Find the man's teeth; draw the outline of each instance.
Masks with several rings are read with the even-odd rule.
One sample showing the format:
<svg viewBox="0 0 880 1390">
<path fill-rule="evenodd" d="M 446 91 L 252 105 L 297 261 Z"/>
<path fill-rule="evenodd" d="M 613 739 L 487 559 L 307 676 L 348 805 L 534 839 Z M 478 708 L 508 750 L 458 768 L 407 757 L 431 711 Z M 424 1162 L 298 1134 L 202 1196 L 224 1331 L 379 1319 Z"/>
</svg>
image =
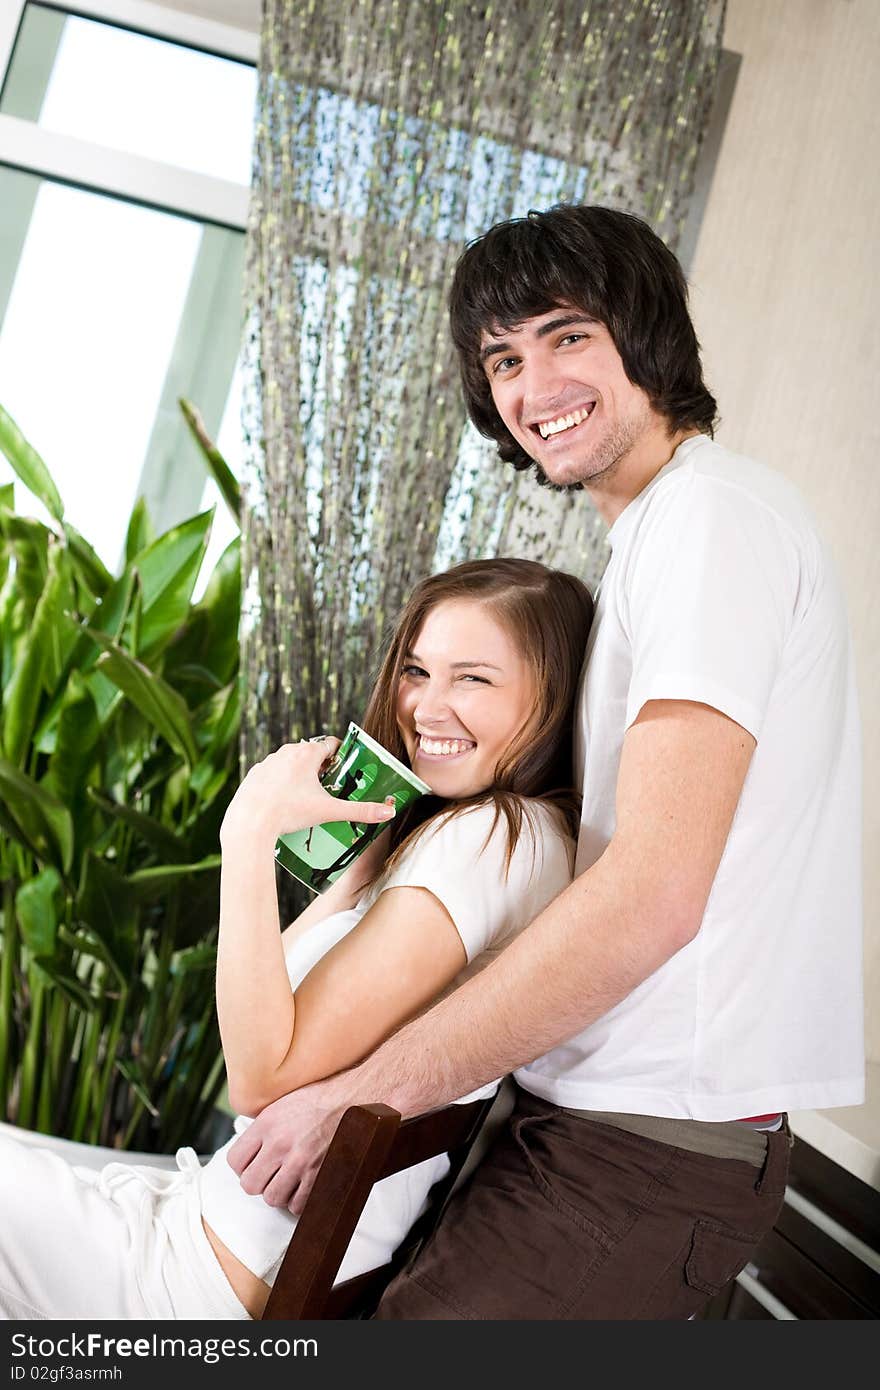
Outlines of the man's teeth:
<svg viewBox="0 0 880 1390">
<path fill-rule="evenodd" d="M 420 735 L 420 745 L 423 751 L 434 756 L 448 756 L 467 751 L 473 748 L 475 744 L 469 741 L 459 740 L 432 740 Z"/>
<path fill-rule="evenodd" d="M 544 439 L 561 432 L 583 422 L 592 412 L 593 406 L 592 404 L 587 408 L 580 409 L 572 413 L 538 425 L 539 432 Z"/>
</svg>

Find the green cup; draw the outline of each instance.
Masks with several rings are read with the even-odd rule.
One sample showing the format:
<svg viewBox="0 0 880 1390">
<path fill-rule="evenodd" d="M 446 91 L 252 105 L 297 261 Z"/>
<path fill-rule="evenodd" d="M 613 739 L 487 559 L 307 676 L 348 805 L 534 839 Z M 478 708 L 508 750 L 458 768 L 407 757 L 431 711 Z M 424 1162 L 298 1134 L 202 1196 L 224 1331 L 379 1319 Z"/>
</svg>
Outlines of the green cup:
<svg viewBox="0 0 880 1390">
<path fill-rule="evenodd" d="M 341 744 L 320 777 L 321 784 L 333 795 L 345 800 L 381 802 L 391 795 L 398 813 L 418 797 L 431 792 L 431 788 L 352 721 Z M 372 824 L 341 821 L 327 823 L 281 836 L 276 843 L 275 856 L 278 863 L 314 892 L 320 893 L 330 886 L 390 822 Z"/>
</svg>

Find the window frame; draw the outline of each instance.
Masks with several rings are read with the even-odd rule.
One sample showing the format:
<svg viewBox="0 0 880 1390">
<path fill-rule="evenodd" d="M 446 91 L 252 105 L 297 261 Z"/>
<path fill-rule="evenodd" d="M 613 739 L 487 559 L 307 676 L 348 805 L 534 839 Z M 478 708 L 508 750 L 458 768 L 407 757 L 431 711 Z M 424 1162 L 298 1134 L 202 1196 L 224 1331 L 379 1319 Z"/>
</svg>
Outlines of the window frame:
<svg viewBox="0 0 880 1390">
<path fill-rule="evenodd" d="M 246 231 L 249 186 L 177 168 L 143 156 L 134 155 L 39 127 L 36 123 L 0 113 L 0 163 L 54 180 L 105 193 L 241 232 Z M 258 35 L 184 12 L 153 5 L 147 0 L 72 0 L 69 4 L 55 0 L 33 0 L 63 15 L 94 20 L 256 67 Z M 7 10 L 0 14 L 0 90 L 4 84 L 28 0 L 7 0 Z"/>
<path fill-rule="evenodd" d="M 175 405 L 178 394 L 192 394 L 211 434 L 218 432 L 240 352 L 242 319 L 240 286 L 250 186 L 179 168 L 154 160 L 41 128 L 36 122 L 0 112 L 0 165 L 42 179 L 183 217 L 203 224 L 203 237 L 166 374 L 162 398 L 146 451 L 135 494 L 146 498 L 155 524 L 160 532 L 198 510 L 205 490 L 206 474 L 188 430 Z M 87 19 L 257 67 L 259 40 L 257 33 L 139 0 L 32 0 L 61 16 Z M 29 0 L 8 0 L 0 13 L 0 92 L 4 87 Z M 207 344 L 197 305 L 206 298 L 206 285 L 213 294 L 212 320 L 226 326 L 223 343 L 215 334 Z M 24 225 L 16 230 L 23 247 L 31 210 L 22 206 Z M 4 316 L 9 285 L 0 287 L 0 325 Z M 238 337 L 232 352 L 232 323 L 238 323 Z"/>
</svg>

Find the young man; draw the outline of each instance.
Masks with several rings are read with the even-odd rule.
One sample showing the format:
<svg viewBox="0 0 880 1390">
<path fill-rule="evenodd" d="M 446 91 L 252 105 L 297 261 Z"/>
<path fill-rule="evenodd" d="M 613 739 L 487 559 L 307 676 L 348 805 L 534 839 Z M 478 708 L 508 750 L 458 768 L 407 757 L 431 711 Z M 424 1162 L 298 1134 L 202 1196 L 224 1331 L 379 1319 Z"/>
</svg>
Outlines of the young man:
<svg viewBox="0 0 880 1390">
<path fill-rule="evenodd" d="M 863 1098 L 860 878 L 860 744 L 852 659 L 843 602 L 827 553 L 797 492 L 781 476 L 712 442 L 715 402 L 705 387 L 682 272 L 675 258 L 642 221 L 602 207 L 565 206 L 494 227 L 463 253 L 451 292 L 451 320 L 470 417 L 516 468 L 535 466 L 540 482 L 584 488 L 610 528 L 611 558 L 601 584 L 582 689 L 575 773 L 584 801 L 575 880 L 490 967 L 397 1034 L 359 1067 L 275 1103 L 242 1135 L 230 1158 L 246 1190 L 299 1211 L 339 1115 L 351 1102 L 382 1099 L 407 1116 L 450 1101 L 500 1074 L 514 1072 L 518 1098 L 507 1126 L 451 1205 L 434 1239 L 385 1296 L 378 1316 L 399 1319 L 687 1318 L 739 1270 L 776 1218 L 783 1196 L 790 1142 L 785 1110 L 858 1104 Z"/>
</svg>

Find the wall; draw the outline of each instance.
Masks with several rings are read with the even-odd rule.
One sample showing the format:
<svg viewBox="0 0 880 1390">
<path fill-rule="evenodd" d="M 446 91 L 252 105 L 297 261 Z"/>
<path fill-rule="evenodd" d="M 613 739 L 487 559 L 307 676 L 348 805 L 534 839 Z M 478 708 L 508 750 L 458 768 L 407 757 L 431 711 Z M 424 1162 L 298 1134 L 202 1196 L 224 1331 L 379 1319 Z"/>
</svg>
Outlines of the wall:
<svg viewBox="0 0 880 1390">
<path fill-rule="evenodd" d="M 252 32 L 259 33 L 262 7 L 261 0 L 153 0 L 153 2 L 167 8 L 184 11 L 191 14 Z"/>
<path fill-rule="evenodd" d="M 880 390 L 878 255 L 880 112 L 875 79 L 880 66 L 880 3 L 869 0 L 729 0 L 724 43 L 743 58 L 691 271 L 692 304 L 709 380 L 724 418 L 717 437 L 728 446 L 760 458 L 788 475 L 806 494 L 843 574 L 855 644 L 864 730 L 866 901 L 866 1014 L 868 1057 L 880 1064 L 880 914 L 880 719 L 876 696 L 880 671 Z M 880 1095 L 870 1102 L 880 1114 Z"/>
</svg>

